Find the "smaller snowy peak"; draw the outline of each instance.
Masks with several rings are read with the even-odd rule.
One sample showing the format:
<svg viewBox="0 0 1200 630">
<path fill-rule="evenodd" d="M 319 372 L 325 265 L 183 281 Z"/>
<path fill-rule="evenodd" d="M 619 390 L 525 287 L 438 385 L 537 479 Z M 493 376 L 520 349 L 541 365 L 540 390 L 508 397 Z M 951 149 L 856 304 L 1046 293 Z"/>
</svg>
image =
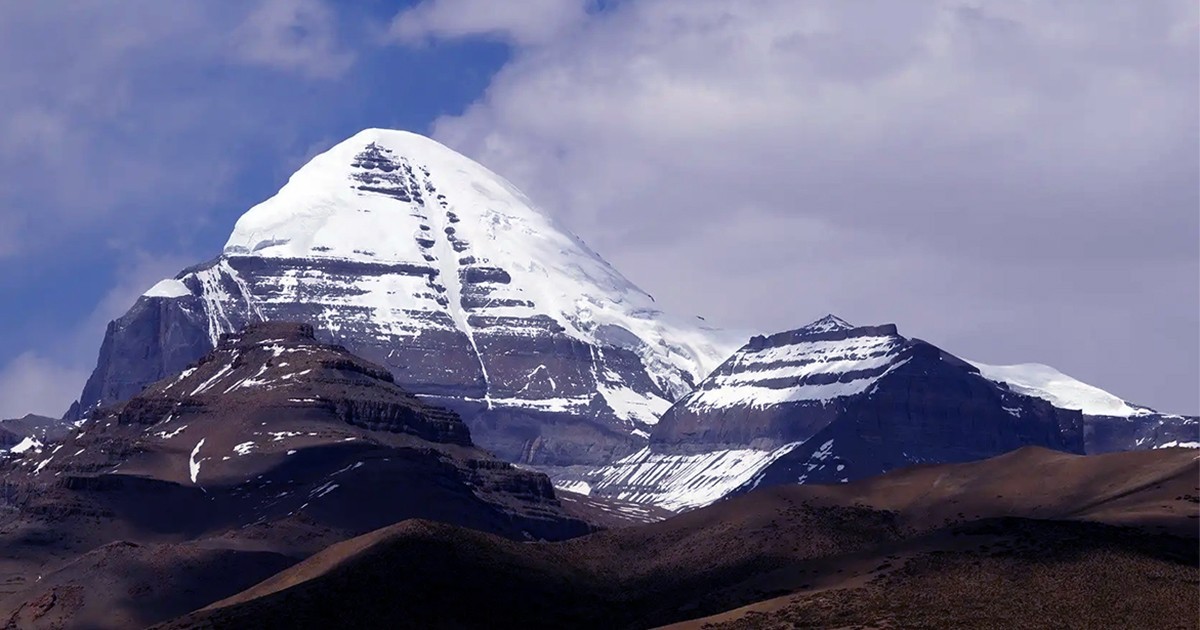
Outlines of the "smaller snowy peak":
<svg viewBox="0 0 1200 630">
<path fill-rule="evenodd" d="M 192 294 L 190 289 L 181 281 L 177 279 L 170 278 L 161 280 L 143 294 L 144 297 L 173 298 L 177 298 L 187 296 Z"/>
<path fill-rule="evenodd" d="M 797 330 L 812 333 L 825 333 L 829 332 L 850 330 L 856 327 L 833 314 L 828 314 L 823 317 Z"/>
<path fill-rule="evenodd" d="M 1045 400 L 1062 409 L 1078 410 L 1087 415 L 1121 417 L 1127 418 L 1152 415 L 1154 411 L 1147 408 L 1132 405 L 1110 393 L 1069 376 L 1047 365 L 1032 363 L 1000 366 L 968 361 L 977 368 L 984 377 L 994 382 L 1004 383 L 1017 392 Z"/>
<path fill-rule="evenodd" d="M 765 337 L 755 337 L 705 380 L 679 404 L 694 409 L 771 406 L 784 403 L 821 402 L 862 393 L 902 361 L 901 351 L 906 347 L 907 340 L 898 335 L 894 325 L 855 327 L 831 315 L 805 327 Z"/>
</svg>

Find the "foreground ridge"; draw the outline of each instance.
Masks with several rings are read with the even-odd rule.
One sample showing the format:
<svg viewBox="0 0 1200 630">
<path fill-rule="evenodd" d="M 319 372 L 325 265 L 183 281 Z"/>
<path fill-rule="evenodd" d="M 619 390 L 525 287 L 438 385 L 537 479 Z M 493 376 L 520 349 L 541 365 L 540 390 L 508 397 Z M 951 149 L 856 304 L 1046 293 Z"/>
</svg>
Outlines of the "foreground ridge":
<svg viewBox="0 0 1200 630">
<path fill-rule="evenodd" d="M 1200 611 L 1193 596 L 1198 562 L 1195 525 L 1197 461 L 1184 449 L 1084 457 L 1027 448 L 982 462 L 910 468 L 848 484 L 775 487 L 649 525 L 607 532 L 559 543 L 524 545 L 441 524 L 418 521 L 403 522 L 334 547 L 241 593 L 163 625 L 164 629 L 258 624 L 268 620 L 301 628 L 336 622 L 381 626 L 411 624 L 427 627 L 484 627 L 497 617 L 518 626 L 536 628 L 676 627 L 877 626 L 952 628 L 981 624 L 985 627 L 1107 625 L 1146 627 L 1186 627 Z M 385 582 L 374 577 L 401 563 L 409 568 Z"/>
<path fill-rule="evenodd" d="M 475 447 L 467 427 L 454 412 L 425 403 L 396 385 L 389 370 L 315 338 L 312 326 L 268 321 L 222 337 L 216 348 L 178 375 L 159 381 L 124 403 L 96 411 L 62 439 L 0 457 L 5 518 L 0 523 L 0 550 L 8 590 L 33 589 L 14 614 L 19 626 L 45 615 L 39 602 L 58 601 L 45 623 L 93 627 L 144 627 L 166 611 L 184 612 L 231 594 L 331 544 L 407 518 L 429 518 L 519 540 L 558 539 L 584 534 L 593 528 L 566 512 L 546 476 L 514 467 Z M 75 558 L 59 579 L 36 579 L 65 558 Z M 173 581 L 151 580 L 155 566 L 165 566 Z M 130 583 L 109 571 L 128 571 Z M 129 599 L 129 588 L 144 594 Z"/>
</svg>

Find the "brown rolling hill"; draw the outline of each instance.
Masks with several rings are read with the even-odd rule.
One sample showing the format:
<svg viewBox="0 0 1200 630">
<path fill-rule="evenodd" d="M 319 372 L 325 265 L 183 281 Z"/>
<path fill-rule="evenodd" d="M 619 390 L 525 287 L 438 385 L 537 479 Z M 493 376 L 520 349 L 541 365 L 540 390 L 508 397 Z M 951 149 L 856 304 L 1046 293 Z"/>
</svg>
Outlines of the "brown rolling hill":
<svg viewBox="0 0 1200 630">
<path fill-rule="evenodd" d="M 859 504 L 899 512 L 901 525 L 921 530 L 968 520 L 992 517 L 1019 516 L 1031 518 L 1086 520 L 1119 525 L 1128 525 L 1194 536 L 1197 529 L 1195 500 L 1200 491 L 1197 472 L 1200 468 L 1200 450 L 1177 448 L 1083 456 L 1027 446 L 993 458 L 955 465 L 918 465 L 849 484 L 787 486 L 764 491 L 795 499 L 836 504 Z"/>
<path fill-rule="evenodd" d="M 829 628 L 981 628 L 998 630 L 1012 628 L 1196 628 L 1200 621 L 1200 577 L 1196 566 L 1195 541 L 1092 523 L 1003 518 L 990 519 L 959 525 L 890 549 L 868 576 L 857 575 L 721 613 L 670 625 L 672 629 Z"/>
<path fill-rule="evenodd" d="M 161 626 L 167 628 L 256 627 L 413 627 L 646 628 L 674 623 L 720 627 L 1194 627 L 1200 613 L 1197 521 L 1200 478 L 1196 451 L 1180 449 L 1083 457 L 1027 448 L 982 462 L 912 468 L 846 485 L 779 487 L 753 493 L 653 524 L 606 531 L 558 543 L 522 543 L 443 524 L 411 520 L 338 544 L 238 594 Z"/>
<path fill-rule="evenodd" d="M 237 592 L 294 564 L 300 559 L 275 552 L 237 549 L 206 541 L 197 543 L 151 544 L 116 542 L 96 548 L 37 580 L 36 585 L 23 593 L 25 600 L 3 620 L 9 628 L 141 628 L 184 610 L 192 610 Z"/>
</svg>

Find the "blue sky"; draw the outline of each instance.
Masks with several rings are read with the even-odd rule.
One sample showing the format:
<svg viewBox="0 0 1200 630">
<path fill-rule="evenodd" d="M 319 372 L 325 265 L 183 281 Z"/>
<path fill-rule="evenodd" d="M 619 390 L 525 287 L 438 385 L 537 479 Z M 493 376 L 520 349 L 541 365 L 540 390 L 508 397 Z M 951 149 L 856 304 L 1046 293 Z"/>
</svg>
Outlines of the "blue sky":
<svg viewBox="0 0 1200 630">
<path fill-rule="evenodd" d="M 0 228 L 0 297 L 0 366 L 13 366 L 7 377 L 55 400 L 60 388 L 43 380 L 78 380 L 81 367 L 94 359 L 105 323 L 125 310 L 148 281 L 217 254 L 243 210 L 273 194 L 294 168 L 314 153 L 368 125 L 427 131 L 436 116 L 457 113 L 476 98 L 508 56 L 508 48 L 496 40 L 433 41 L 419 46 L 394 46 L 387 41 L 387 25 L 404 4 L 375 2 L 353 12 L 308 2 L 180 3 L 176 12 L 148 3 L 12 3 L 0 9 L 6 59 L 21 59 L 23 67 L 0 70 L 0 93 L 11 106 L 2 125 L 9 149 L 0 153 Z M 261 46 L 236 49 L 239 27 Z M 29 410 L 51 413 L 57 403 L 49 402 Z M 31 384 L 11 372 L 37 372 Z"/>
<path fill-rule="evenodd" d="M 0 4 L 0 213 L 0 415 L 61 412 L 93 366 L 105 325 L 156 280 L 218 253 L 238 215 L 272 194 L 305 159 L 365 126 L 397 127 L 428 133 L 511 179 L 670 310 L 701 314 L 730 327 L 770 331 L 796 327 L 831 310 L 855 323 L 897 322 L 903 331 L 980 362 L 1043 362 L 1139 403 L 1192 414 L 1198 410 L 1200 300 L 1197 9 L 1191 1 L 1014 3 L 997 0 L 924 0 L 915 3 L 770 0 L 529 0 L 519 3 L 467 0 L 410 2 L 81 0 Z"/>
</svg>

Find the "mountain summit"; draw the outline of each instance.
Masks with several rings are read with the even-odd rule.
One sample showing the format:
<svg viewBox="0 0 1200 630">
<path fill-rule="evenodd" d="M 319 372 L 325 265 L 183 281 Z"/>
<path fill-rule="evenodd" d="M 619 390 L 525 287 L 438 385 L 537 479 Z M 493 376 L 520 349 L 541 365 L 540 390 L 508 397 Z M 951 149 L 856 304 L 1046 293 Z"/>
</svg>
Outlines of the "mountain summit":
<svg viewBox="0 0 1200 630">
<path fill-rule="evenodd" d="M 109 326 L 96 369 L 71 416 L 130 398 L 149 383 L 178 372 L 215 346 L 220 337 L 259 320 L 291 320 L 313 324 L 319 338 L 339 342 L 358 355 L 386 366 L 403 388 L 461 413 L 479 443 L 509 460 L 543 464 L 603 463 L 638 448 L 659 416 L 735 348 L 696 320 L 670 318 L 648 296 L 500 176 L 431 139 L 403 131 L 367 129 L 319 155 L 296 172 L 276 195 L 240 217 L 220 257 L 154 285 L 127 314 Z"/>
<path fill-rule="evenodd" d="M 894 324 L 855 327 L 832 315 L 796 329 L 753 338 L 668 411 L 654 428 L 648 447 L 598 470 L 558 480 L 563 487 L 661 506 L 673 510 L 692 508 L 753 487 L 795 483 L 842 483 L 912 464 L 971 461 L 1030 445 L 1077 453 L 1084 452 L 1083 418 L 1079 411 L 1062 410 L 1041 399 L 1015 392 L 982 377 L 975 367 L 929 343 L 900 335 Z"/>
</svg>

